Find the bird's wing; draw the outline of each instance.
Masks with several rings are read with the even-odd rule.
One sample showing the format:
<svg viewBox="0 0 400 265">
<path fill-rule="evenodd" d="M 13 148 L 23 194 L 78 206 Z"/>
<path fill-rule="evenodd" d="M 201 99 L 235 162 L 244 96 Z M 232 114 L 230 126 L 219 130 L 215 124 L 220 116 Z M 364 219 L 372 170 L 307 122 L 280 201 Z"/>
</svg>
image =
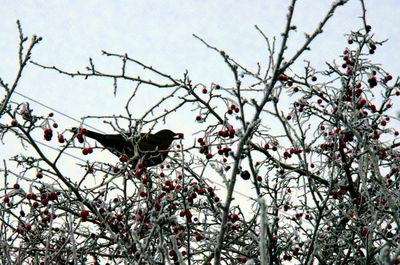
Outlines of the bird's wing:
<svg viewBox="0 0 400 265">
<path fill-rule="evenodd" d="M 139 145 L 139 151 L 143 152 L 147 152 L 156 151 L 159 149 L 157 144 L 152 143 L 147 141 L 143 139 L 144 140 L 142 140 L 138 143 Z"/>
</svg>

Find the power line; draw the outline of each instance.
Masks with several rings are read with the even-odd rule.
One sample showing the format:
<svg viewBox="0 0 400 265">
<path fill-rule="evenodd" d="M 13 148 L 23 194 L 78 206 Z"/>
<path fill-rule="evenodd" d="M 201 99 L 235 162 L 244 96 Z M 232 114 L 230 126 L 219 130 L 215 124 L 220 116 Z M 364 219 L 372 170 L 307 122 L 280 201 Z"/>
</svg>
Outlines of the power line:
<svg viewBox="0 0 400 265">
<path fill-rule="evenodd" d="M 16 91 L 14 91 L 14 93 L 19 95 L 19 96 L 23 97 L 40 105 L 57 113 L 78 123 L 84 125 L 84 126 L 92 129 L 102 133 L 106 133 L 98 129 L 87 124 L 83 123 L 79 120 L 60 111 L 36 100 L 23 94 Z"/>
<path fill-rule="evenodd" d="M 33 102 L 61 115 L 87 127 L 102 133 L 106 133 L 94 127 L 84 123 L 81 121 L 54 108 L 47 105 L 32 98 L 16 91 L 14 91 L 14 93 Z M 56 151 L 60 151 L 61 150 L 45 143 L 38 141 L 37 141 L 39 144 Z M 67 152 L 63 152 L 63 154 L 84 162 L 86 163 L 87 161 L 81 158 L 71 154 Z M 208 179 L 210 182 L 222 188 L 226 189 L 226 187 L 222 184 L 212 180 Z M 232 191 L 235 193 L 242 196 L 252 200 L 254 200 L 254 199 L 238 191 Z"/>
<path fill-rule="evenodd" d="M 60 149 L 47 144 L 40 141 L 35 141 L 41 145 L 56 151 L 60 151 Z M 63 152 L 63 154 L 64 154 L 71 157 L 86 163 L 87 161 L 77 156 L 71 154 L 67 152 Z"/>
</svg>

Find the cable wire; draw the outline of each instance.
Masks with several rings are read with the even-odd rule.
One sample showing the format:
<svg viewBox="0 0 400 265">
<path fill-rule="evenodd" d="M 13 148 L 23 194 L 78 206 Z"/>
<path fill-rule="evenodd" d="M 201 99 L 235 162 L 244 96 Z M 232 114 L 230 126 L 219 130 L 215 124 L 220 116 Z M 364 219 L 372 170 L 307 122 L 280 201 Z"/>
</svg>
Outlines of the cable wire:
<svg viewBox="0 0 400 265">
<path fill-rule="evenodd" d="M 97 131 L 97 132 L 106 133 L 94 127 L 84 123 L 81 121 L 58 110 L 36 100 L 23 94 L 16 91 L 13 92 L 18 95 L 25 98 L 40 105 L 57 113 L 78 123 L 83 125 L 88 128 L 90 128 Z"/>
</svg>

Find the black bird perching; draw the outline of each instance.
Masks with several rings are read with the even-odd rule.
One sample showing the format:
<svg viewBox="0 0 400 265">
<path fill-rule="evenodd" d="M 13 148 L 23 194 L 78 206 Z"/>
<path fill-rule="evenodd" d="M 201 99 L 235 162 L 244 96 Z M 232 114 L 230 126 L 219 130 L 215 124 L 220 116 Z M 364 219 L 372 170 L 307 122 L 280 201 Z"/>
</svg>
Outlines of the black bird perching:
<svg viewBox="0 0 400 265">
<path fill-rule="evenodd" d="M 102 134 L 85 129 L 72 128 L 72 130 L 75 134 L 80 133 L 85 136 L 94 139 L 115 155 L 119 157 L 125 156 L 130 160 L 133 167 L 135 167 L 139 161 L 145 167 L 151 167 L 162 163 L 168 155 L 171 144 L 173 140 L 183 138 L 183 134 L 175 133 L 171 130 L 165 129 L 153 134 L 149 133 L 143 133 L 131 139 L 129 139 L 120 134 Z"/>
</svg>

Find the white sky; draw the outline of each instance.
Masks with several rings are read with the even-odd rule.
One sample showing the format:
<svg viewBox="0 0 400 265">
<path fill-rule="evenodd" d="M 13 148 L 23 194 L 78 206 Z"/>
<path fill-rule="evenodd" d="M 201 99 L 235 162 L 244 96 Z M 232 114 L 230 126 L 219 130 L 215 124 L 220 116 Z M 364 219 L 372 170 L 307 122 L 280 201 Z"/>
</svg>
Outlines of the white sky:
<svg viewBox="0 0 400 265">
<path fill-rule="evenodd" d="M 2 17 L 0 23 L 0 76 L 7 82 L 11 83 L 17 70 L 18 33 L 15 21 L 20 18 L 25 35 L 36 34 L 45 38 L 34 51 L 32 60 L 47 65 L 55 65 L 70 71 L 83 70 L 88 63 L 88 58 L 92 57 L 97 67 L 105 71 L 117 73 L 120 69 L 119 62 L 101 56 L 101 50 L 129 55 L 176 77 L 181 77 L 186 68 L 194 81 L 209 85 L 213 82 L 227 85 L 232 84 L 231 74 L 219 55 L 208 49 L 191 35 L 195 33 L 227 53 L 251 69 L 255 69 L 256 62 L 265 62 L 267 57 L 266 44 L 254 28 L 255 23 L 269 36 L 277 36 L 278 41 L 285 24 L 288 0 L 254 0 L 250 1 L 214 0 L 155 1 L 149 0 L 121 1 L 15 1 L 2 1 Z M 132 89 L 133 85 L 123 84 L 115 98 L 111 81 L 102 79 L 73 79 L 30 65 L 26 70 L 17 91 L 33 98 L 76 118 L 88 115 L 102 115 L 123 114 L 126 100 Z M 399 72 L 400 17 L 398 13 L 400 2 L 396 0 L 377 1 L 367 0 L 368 20 L 379 40 L 389 38 L 383 49 L 379 47 L 374 58 L 396 77 Z M 359 0 L 350 0 L 349 4 L 339 8 L 337 14 L 328 24 L 323 35 L 312 44 L 312 51 L 305 54 L 300 61 L 307 59 L 317 66 L 338 57 L 346 45 L 345 33 L 361 27 Z M 331 0 L 301 0 L 298 4 L 294 22 L 298 29 L 289 42 L 288 46 L 296 48 L 304 39 L 304 32 L 311 32 L 329 8 Z M 188 141 L 192 143 L 196 128 L 194 118 L 197 113 L 177 113 L 167 126 L 184 132 Z M 168 92 L 160 89 L 147 89 L 136 98 L 134 113 L 141 113 L 149 103 Z M 56 115 L 63 129 L 77 125 L 72 122 Z M 1 146 L 0 158 L 7 157 L 14 146 Z M 97 120 L 90 124 L 104 130 L 110 129 Z M 46 114 L 47 110 L 32 104 L 39 113 Z M 23 100 L 15 95 L 15 100 Z"/>
<path fill-rule="evenodd" d="M 159 1 L 138 0 L 134 1 L 2 1 L 4 10 L 0 24 L 0 53 L 1 57 L 0 76 L 11 82 L 16 71 L 16 53 L 18 37 L 15 21 L 20 18 L 25 35 L 37 34 L 45 39 L 34 51 L 33 60 L 48 65 L 56 65 L 67 70 L 83 70 L 88 62 L 88 57 L 94 58 L 97 68 L 114 72 L 119 71 L 120 65 L 114 60 L 101 56 L 101 50 L 120 53 L 127 53 L 132 57 L 139 59 L 177 77 L 181 77 L 184 70 L 188 69 L 193 80 L 208 85 L 212 82 L 231 83 L 231 75 L 218 54 L 206 48 L 199 41 L 192 37 L 192 33 L 199 35 L 214 45 L 225 51 L 251 69 L 255 69 L 256 61 L 265 62 L 266 50 L 265 44 L 253 26 L 257 24 L 270 36 L 278 35 L 283 29 L 289 1 L 285 0 L 223 1 Z M 121 97 L 113 98 L 111 82 L 100 80 L 88 81 L 66 78 L 50 71 L 44 71 L 34 66 L 29 66 L 17 91 L 33 97 L 78 118 L 85 115 L 118 114 L 122 112 L 126 96 L 131 91 L 131 87 L 121 88 Z M 382 49 L 378 49 L 376 57 L 389 71 L 399 72 L 398 62 L 400 58 L 397 49 L 400 38 L 400 19 L 397 12 L 400 4 L 397 0 L 375 1 L 367 0 L 368 19 L 378 38 L 391 40 Z M 312 51 L 301 58 L 311 60 L 315 65 L 322 64 L 326 60 L 331 60 L 341 52 L 346 44 L 343 35 L 349 31 L 360 27 L 360 5 L 358 0 L 350 0 L 349 4 L 339 8 L 336 16 L 329 22 L 323 35 L 312 46 Z M 324 0 L 301 0 L 298 4 L 294 22 L 298 27 L 298 32 L 289 43 L 289 47 L 296 47 L 304 38 L 304 32 L 310 32 L 325 13 L 332 1 Z"/>
</svg>

